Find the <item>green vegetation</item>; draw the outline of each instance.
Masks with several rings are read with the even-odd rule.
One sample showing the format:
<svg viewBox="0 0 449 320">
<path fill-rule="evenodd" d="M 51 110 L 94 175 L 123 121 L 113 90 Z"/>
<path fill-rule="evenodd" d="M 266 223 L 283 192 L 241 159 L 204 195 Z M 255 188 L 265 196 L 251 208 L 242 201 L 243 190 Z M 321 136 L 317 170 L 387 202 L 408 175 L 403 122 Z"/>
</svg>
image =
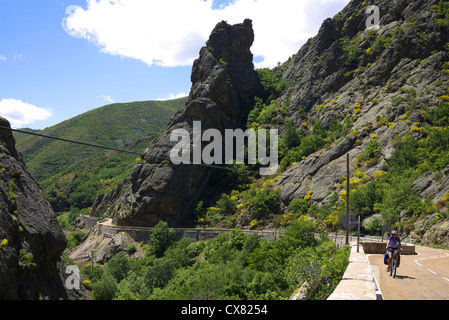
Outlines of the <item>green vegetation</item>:
<svg viewBox="0 0 449 320">
<path fill-rule="evenodd" d="M 257 235 L 245 236 L 242 231 L 237 229 L 206 241 L 192 242 L 185 238 L 175 242 L 167 232 L 167 238 L 161 237 L 147 245 L 145 257 L 140 259 L 128 258 L 123 252 L 116 255 L 103 267 L 86 266 L 82 271 L 90 280 L 94 299 L 109 300 L 135 300 L 139 299 L 162 300 L 210 300 L 233 299 L 239 300 L 268 299 L 287 299 L 299 287 L 305 285 L 308 299 L 326 299 L 333 291 L 340 280 L 348 264 L 349 248 L 337 250 L 333 241 L 324 236 L 318 239 L 313 236 L 316 229 L 311 221 L 303 221 L 294 224 L 277 240 L 261 240 Z M 169 245 L 155 253 L 154 245 L 161 242 Z M 168 231 L 162 224 L 158 229 Z"/>
<path fill-rule="evenodd" d="M 34 258 L 33 254 L 29 252 L 28 252 L 24 249 L 20 249 L 19 254 L 19 266 L 22 268 L 30 268 L 37 267 L 37 264 L 33 262 Z"/>
<path fill-rule="evenodd" d="M 340 137 L 340 134 L 344 131 L 344 126 L 339 123 L 334 118 L 327 130 L 326 130 L 320 121 L 313 122 L 312 129 L 309 134 L 305 129 L 300 130 L 294 127 L 294 126 L 291 122 L 287 120 L 286 128 L 279 145 L 279 154 L 281 170 L 284 170 L 293 163 L 299 162 L 320 149 L 328 143 Z"/>
<path fill-rule="evenodd" d="M 440 0 L 438 4 L 433 6 L 433 8 L 436 14 L 436 18 L 435 21 L 438 27 L 445 29 L 449 29 L 449 1 L 445 0 Z"/>
<path fill-rule="evenodd" d="M 149 239 L 149 243 L 151 247 L 151 251 L 158 257 L 162 256 L 167 249 L 172 245 L 175 240 L 175 235 L 173 230 L 168 228 L 168 224 L 162 220 L 158 225 L 155 226 L 151 234 Z"/>
<path fill-rule="evenodd" d="M 281 68 L 275 68 L 274 70 L 267 68 L 257 69 L 257 72 L 262 88 L 256 95 L 254 99 L 254 105 L 248 114 L 247 125 L 250 129 L 255 124 L 264 124 L 270 122 L 278 112 L 275 100 L 290 86 L 290 80 L 284 79 L 282 78 L 283 72 Z"/>
<path fill-rule="evenodd" d="M 403 31 L 403 27 L 399 27 L 394 30 L 390 36 L 379 35 L 376 39 L 372 47 L 373 49 L 378 51 L 382 51 L 390 46 L 395 39 L 398 33 L 398 32 Z"/>
<path fill-rule="evenodd" d="M 275 68 L 274 70 L 267 68 L 263 68 L 257 70 L 260 82 L 263 88 L 263 92 L 259 97 L 265 102 L 269 102 L 278 98 L 283 92 L 283 91 L 287 89 L 290 84 L 290 81 L 282 78 L 283 72 L 281 68 Z"/>
<path fill-rule="evenodd" d="M 377 140 L 373 139 L 368 142 L 368 143 L 363 154 L 357 156 L 357 160 L 360 161 L 358 162 L 363 161 L 366 167 L 370 167 L 376 164 L 377 162 L 377 158 L 381 151 L 379 148 L 379 143 Z"/>
<path fill-rule="evenodd" d="M 225 62 L 221 57 L 219 60 L 220 65 L 224 68 L 226 69 L 228 64 L 229 63 Z"/>
<path fill-rule="evenodd" d="M 349 36 L 348 38 L 347 36 L 339 40 L 342 48 L 346 54 L 347 56 L 346 64 L 349 65 L 358 65 L 358 62 L 361 55 L 361 52 L 358 46 L 362 39 L 361 37 L 354 37 L 353 39 L 349 40 Z"/>
<path fill-rule="evenodd" d="M 250 188 L 244 195 L 246 199 L 247 207 L 254 213 L 257 218 L 261 218 L 267 215 L 271 214 L 275 214 L 278 212 L 280 203 L 280 190 L 272 190 L 263 188 L 258 190 L 254 188 Z"/>
<path fill-rule="evenodd" d="M 65 142 L 39 138 L 19 133 L 15 133 L 17 148 L 23 155 L 28 168 L 38 180 L 56 211 L 63 212 L 76 208 L 88 210 L 98 194 L 110 192 L 130 174 L 135 162 L 136 156 L 71 144 Z M 184 105 L 186 98 L 176 100 L 139 102 L 120 104 L 114 104 L 93 110 L 40 132 L 39 133 L 66 139 L 91 143 L 107 147 L 124 149 L 136 152 L 143 152 L 148 146 L 153 138 L 163 129 L 170 118 Z"/>
</svg>

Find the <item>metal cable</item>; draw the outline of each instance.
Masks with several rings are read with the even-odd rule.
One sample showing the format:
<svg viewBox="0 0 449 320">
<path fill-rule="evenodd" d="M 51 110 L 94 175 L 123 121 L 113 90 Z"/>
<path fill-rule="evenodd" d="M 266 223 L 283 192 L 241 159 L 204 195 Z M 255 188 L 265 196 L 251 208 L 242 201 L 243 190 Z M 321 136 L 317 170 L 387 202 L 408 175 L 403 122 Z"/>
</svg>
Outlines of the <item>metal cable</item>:
<svg viewBox="0 0 449 320">
<path fill-rule="evenodd" d="M 145 157 L 153 158 L 157 160 L 166 161 L 171 161 L 171 159 L 169 158 L 158 156 L 147 156 L 140 153 L 135 152 L 127 150 L 120 149 L 102 146 L 94 144 L 88 143 L 72 140 L 50 136 L 16 129 L 9 128 L 11 127 L 0 126 L 0 129 L 4 129 L 19 133 L 41 137 L 65 142 L 70 143 L 102 149 L 107 150 L 136 155 L 140 157 L 145 160 Z M 253 171 L 245 169 L 224 167 L 216 165 L 200 164 L 194 164 L 200 166 L 217 169 L 232 171 L 241 171 L 249 173 L 258 174 L 258 172 Z"/>
</svg>

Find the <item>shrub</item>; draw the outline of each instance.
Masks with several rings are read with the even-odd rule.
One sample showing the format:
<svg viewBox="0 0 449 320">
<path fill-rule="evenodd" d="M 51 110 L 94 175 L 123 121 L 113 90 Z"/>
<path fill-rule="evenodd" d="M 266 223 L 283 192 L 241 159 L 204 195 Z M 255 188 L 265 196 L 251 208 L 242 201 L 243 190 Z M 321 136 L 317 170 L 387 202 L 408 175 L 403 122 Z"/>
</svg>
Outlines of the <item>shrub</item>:
<svg viewBox="0 0 449 320">
<path fill-rule="evenodd" d="M 445 126 L 449 126 L 449 104 L 448 102 L 440 101 L 440 102 L 437 108 L 435 109 L 434 114 L 434 118 L 433 123 L 435 126 L 439 126 L 441 127 Z"/>
<path fill-rule="evenodd" d="M 80 244 L 87 233 L 86 231 L 80 231 L 76 232 L 71 232 L 67 237 L 67 243 L 66 250 L 68 250 L 72 249 Z"/>
<path fill-rule="evenodd" d="M 265 216 L 269 214 L 277 213 L 279 209 L 280 201 L 280 190 L 274 190 L 274 191 L 267 189 L 261 189 L 255 193 L 255 195 L 248 200 L 248 204 L 251 209 L 259 218 Z"/>
<path fill-rule="evenodd" d="M 134 245 L 136 244 L 130 243 L 127 247 L 126 251 L 127 251 L 128 254 L 134 254 L 137 250 L 136 246 Z"/>
<path fill-rule="evenodd" d="M 130 269 L 130 263 L 128 259 L 123 252 L 119 252 L 111 258 L 107 264 L 107 270 L 109 273 L 111 275 L 115 278 L 118 283 L 126 277 Z"/>
<path fill-rule="evenodd" d="M 392 170 L 398 172 L 402 172 L 409 168 L 414 168 L 419 162 L 420 164 L 420 159 L 418 155 L 418 143 L 413 136 L 407 136 L 404 141 L 400 142 L 400 143 L 393 153 L 388 163 Z"/>
<path fill-rule="evenodd" d="M 367 159 L 371 159 L 374 157 L 375 157 L 379 150 L 378 147 L 379 147 L 379 143 L 378 141 L 373 139 L 374 140 L 370 140 L 366 147 L 365 152 L 364 154 Z"/>
<path fill-rule="evenodd" d="M 267 105 L 269 106 L 264 106 L 260 112 L 259 116 L 257 118 L 257 122 L 262 123 L 260 124 L 265 124 L 270 122 L 276 114 L 276 110 L 274 106 L 272 105 Z"/>
<path fill-rule="evenodd" d="M 172 260 L 164 258 L 165 259 L 159 259 L 155 260 L 153 264 L 149 267 L 147 269 L 143 280 L 146 287 L 151 289 L 158 288 L 163 288 L 170 280 L 174 274 L 175 270 L 175 266 Z"/>
<path fill-rule="evenodd" d="M 153 252 L 159 257 L 163 255 L 166 250 L 174 243 L 175 239 L 175 232 L 173 229 L 169 229 L 166 221 L 160 221 L 153 229 L 150 235 L 149 239 L 149 243 Z"/>
<path fill-rule="evenodd" d="M 302 198 L 296 198 L 290 202 L 290 209 L 293 214 L 299 214 L 303 215 L 307 214 L 308 211 L 310 206 L 310 203 L 306 200 Z"/>
<path fill-rule="evenodd" d="M 29 252 L 28 252 L 24 249 L 20 249 L 19 254 L 19 266 L 22 268 L 36 267 L 37 266 L 36 263 L 33 262 L 34 258 L 33 254 Z"/>
<path fill-rule="evenodd" d="M 381 215 L 377 214 L 372 216 L 368 218 L 363 222 L 363 226 L 370 234 L 375 235 L 380 235 L 382 231 L 383 226 L 385 223 Z"/>
<path fill-rule="evenodd" d="M 287 89 L 290 83 L 290 80 L 284 79 L 282 77 L 282 69 L 277 69 L 276 71 L 266 68 L 262 68 L 257 70 L 258 77 L 263 88 L 263 92 L 260 95 L 263 101 L 268 102 L 277 99 L 283 91 Z"/>
<path fill-rule="evenodd" d="M 286 128 L 282 138 L 282 141 L 287 148 L 289 149 L 297 147 L 300 143 L 301 142 L 301 138 L 297 128 L 296 127 L 293 123 L 293 121 L 289 120 L 291 121 L 286 121 Z"/>
<path fill-rule="evenodd" d="M 110 273 L 106 271 L 102 275 L 99 281 L 92 284 L 92 296 L 94 300 L 110 300 L 114 299 L 115 295 L 118 290 L 118 284 L 116 280 Z"/>
<path fill-rule="evenodd" d="M 436 17 L 437 17 L 435 21 L 438 27 L 445 29 L 449 28 L 449 3 L 448 1 L 440 0 L 438 4 L 432 7 L 436 13 Z"/>
<path fill-rule="evenodd" d="M 5 248 L 8 244 L 8 240 L 7 239 L 3 239 L 0 243 L 0 249 L 1 249 Z"/>
<path fill-rule="evenodd" d="M 228 195 L 223 193 L 220 198 L 217 202 L 217 208 L 219 209 L 219 213 L 226 216 L 229 216 L 235 213 L 237 206 L 237 202 Z"/>
</svg>

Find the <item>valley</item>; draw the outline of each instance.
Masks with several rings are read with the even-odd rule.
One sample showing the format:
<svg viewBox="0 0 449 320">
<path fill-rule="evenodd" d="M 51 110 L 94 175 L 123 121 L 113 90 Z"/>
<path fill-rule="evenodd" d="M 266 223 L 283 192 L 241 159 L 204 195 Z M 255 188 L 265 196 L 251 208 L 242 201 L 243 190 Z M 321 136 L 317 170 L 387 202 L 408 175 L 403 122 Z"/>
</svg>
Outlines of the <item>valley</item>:
<svg viewBox="0 0 449 320">
<path fill-rule="evenodd" d="M 362 234 L 384 237 L 391 229 L 419 245 L 449 249 L 449 2 L 441 0 L 397 1 L 373 1 L 379 9 L 379 28 L 367 28 L 367 1 L 353 0 L 340 12 L 324 21 L 318 33 L 286 61 L 273 68 L 255 69 L 251 49 L 255 36 L 251 19 L 232 25 L 224 21 L 217 23 L 192 66 L 192 86 L 188 97 L 174 100 L 115 104 L 96 109 L 37 133 L 137 152 L 140 157 L 84 147 L 1 130 L 1 197 L 0 261 L 9 271 L 0 276 L 0 286 L 15 288 L 11 297 L 32 298 L 43 294 L 49 298 L 73 298 L 58 284 L 42 293 L 38 288 L 49 274 L 38 274 L 43 265 L 55 275 L 58 264 L 77 265 L 81 270 L 84 298 L 102 300 L 285 300 L 301 288 L 302 300 L 326 300 L 340 281 L 348 264 L 350 248 L 336 246 L 331 236 L 345 233 L 342 223 L 347 212 L 355 217 L 360 212 Z M 228 131 L 253 133 L 278 160 L 278 171 L 265 175 L 268 154 L 262 155 L 242 146 L 245 164 L 224 162 L 225 141 L 220 139 Z M 95 221 L 107 221 L 110 228 L 152 228 L 152 232 L 141 241 L 137 241 L 124 231 L 105 238 L 98 228 L 86 229 L 82 222 L 86 215 Z M 174 228 L 228 229 L 233 231 L 196 241 L 176 236 Z M 275 239 L 264 239 L 256 234 L 270 231 L 283 234 Z M 187 156 L 170 162 L 173 150 L 186 152 Z M 269 132 L 278 142 L 272 144 L 259 132 Z M 35 221 L 37 211 L 51 228 Z M 25 278 L 19 285 L 9 279 Z M 347 156 L 351 174 L 346 174 Z M 0 298 L 10 296 L 0 290 Z M 409 272 L 419 268 L 412 263 Z M 2 126 L 10 126 L 2 117 Z"/>
</svg>

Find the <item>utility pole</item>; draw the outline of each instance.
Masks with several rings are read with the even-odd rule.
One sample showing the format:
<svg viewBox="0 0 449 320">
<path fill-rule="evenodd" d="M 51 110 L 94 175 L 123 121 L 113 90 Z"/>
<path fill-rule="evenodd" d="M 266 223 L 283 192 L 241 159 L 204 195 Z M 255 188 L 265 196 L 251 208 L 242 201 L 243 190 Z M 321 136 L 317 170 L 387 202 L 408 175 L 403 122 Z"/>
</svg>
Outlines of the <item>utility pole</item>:
<svg viewBox="0 0 449 320">
<path fill-rule="evenodd" d="M 360 231 L 361 215 L 360 217 L 361 210 L 361 206 L 359 205 L 358 222 L 358 226 L 357 243 L 357 252 L 359 252 L 360 236 Z"/>
<path fill-rule="evenodd" d="M 349 199 L 350 187 L 349 168 L 349 153 L 347 153 L 347 176 L 346 195 L 346 218 L 348 222 L 348 225 L 346 229 L 346 242 L 345 240 L 346 245 L 349 245 L 349 230 L 350 226 L 349 213 Z"/>
<path fill-rule="evenodd" d="M 91 277 L 93 276 L 94 266 L 94 251 L 92 251 L 91 254 Z"/>
</svg>

